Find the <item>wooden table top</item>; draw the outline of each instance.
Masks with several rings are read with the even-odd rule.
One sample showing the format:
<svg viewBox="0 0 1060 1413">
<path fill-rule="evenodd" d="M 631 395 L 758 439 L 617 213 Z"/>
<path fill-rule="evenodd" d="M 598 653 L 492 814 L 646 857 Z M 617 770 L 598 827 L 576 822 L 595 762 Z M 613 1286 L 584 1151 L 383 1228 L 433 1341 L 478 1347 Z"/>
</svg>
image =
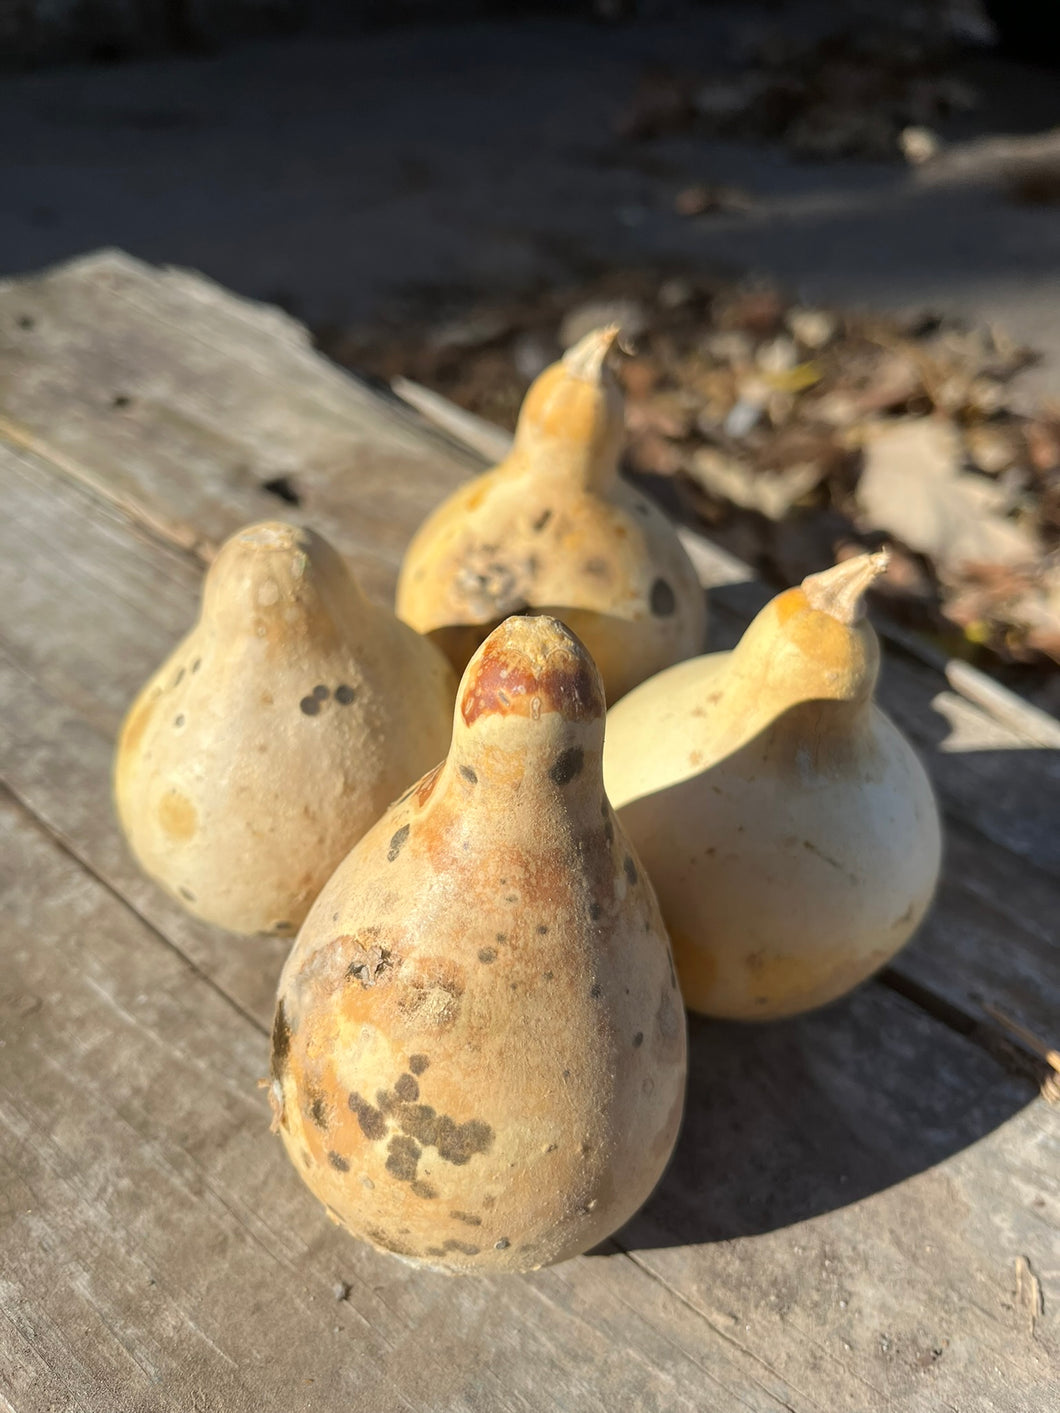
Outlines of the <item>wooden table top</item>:
<svg viewBox="0 0 1060 1413">
<path fill-rule="evenodd" d="M 349 556 L 369 594 L 389 600 L 403 546 L 427 510 L 482 463 L 400 401 L 366 388 L 316 355 L 304 330 L 282 313 L 237 299 L 202 279 L 106 252 L 0 289 L 0 694 L 2 723 L 0 1037 L 0 1407 L 11 1410 L 177 1410 L 181 1413 L 426 1410 L 666 1410 L 851 1413 L 914 1409 L 1038 1413 L 1060 1405 L 1060 1110 L 1039 1091 L 1049 1069 L 1037 1052 L 1060 1045 L 1058 755 L 1053 725 L 957 669 L 947 676 L 906 648 L 886 651 L 881 700 L 922 752 L 946 812 L 946 875 L 928 925 L 890 970 L 842 1003 L 799 1020 L 755 1028 L 692 1021 L 689 1109 L 675 1162 L 646 1209 L 599 1252 L 523 1277 L 454 1278 L 418 1270 L 357 1243 L 329 1223 L 270 1133 L 264 1076 L 274 988 L 288 942 L 233 937 L 188 918 L 137 871 L 115 827 L 108 786 L 115 731 L 133 694 L 194 620 L 202 571 L 216 543 L 241 524 L 266 517 L 311 522 Z M 711 596 L 714 643 L 729 644 L 762 599 L 761 587 L 701 540 L 694 554 Z"/>
</svg>

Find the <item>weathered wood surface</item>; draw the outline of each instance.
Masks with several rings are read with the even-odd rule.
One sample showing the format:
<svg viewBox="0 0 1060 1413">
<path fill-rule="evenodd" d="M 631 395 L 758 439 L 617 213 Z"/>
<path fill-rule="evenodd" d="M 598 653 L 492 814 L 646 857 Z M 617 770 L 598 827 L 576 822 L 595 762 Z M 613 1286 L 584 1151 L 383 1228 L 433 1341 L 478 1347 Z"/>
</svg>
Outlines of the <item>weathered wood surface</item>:
<svg viewBox="0 0 1060 1413">
<path fill-rule="evenodd" d="M 878 982 L 825 1013 L 770 1028 L 693 1025 L 691 1099 L 679 1155 L 657 1196 L 606 1251 L 527 1278 L 451 1281 L 373 1254 L 331 1227 L 285 1160 L 254 1082 L 265 1070 L 270 1003 L 285 944 L 233 938 L 189 920 L 134 870 L 110 817 L 109 772 L 114 730 L 133 691 L 189 624 L 209 547 L 244 520 L 274 514 L 310 520 L 344 548 L 376 594 L 388 593 L 402 544 L 423 513 L 475 464 L 461 451 L 319 360 L 285 316 L 243 304 L 201 281 L 109 255 L 0 292 L 0 717 L 3 733 L 3 968 L 0 974 L 0 1399 L 18 1413 L 68 1409 L 605 1409 L 1042 1410 L 1057 1400 L 1060 1190 L 1056 1115 L 1025 1075 L 999 1064 L 984 1000 L 1056 1040 L 1056 883 L 1043 825 L 1052 758 L 911 662 L 887 664 L 888 705 L 921 743 L 949 813 L 947 878 L 931 923 L 891 980 L 915 1001 Z M 719 593 L 718 640 L 738 628 L 744 586 Z M 303 498 L 296 508 L 260 488 L 279 475 Z M 717 580 L 733 580 L 732 564 L 717 556 Z"/>
</svg>

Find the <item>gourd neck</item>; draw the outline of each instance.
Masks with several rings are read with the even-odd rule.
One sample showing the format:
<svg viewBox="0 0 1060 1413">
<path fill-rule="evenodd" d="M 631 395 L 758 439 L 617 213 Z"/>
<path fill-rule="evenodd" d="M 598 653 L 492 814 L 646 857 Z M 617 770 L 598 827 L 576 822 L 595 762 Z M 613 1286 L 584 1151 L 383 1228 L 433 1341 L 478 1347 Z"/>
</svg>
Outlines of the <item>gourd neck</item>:
<svg viewBox="0 0 1060 1413">
<path fill-rule="evenodd" d="M 623 402 L 619 387 L 609 364 L 609 357 L 619 331 L 616 325 L 592 332 L 572 347 L 560 361 L 546 369 L 534 382 L 523 401 L 512 450 L 504 465 L 511 473 L 532 475 L 535 481 L 549 479 L 574 492 L 605 494 L 617 483 L 619 458 L 624 430 Z"/>
</svg>

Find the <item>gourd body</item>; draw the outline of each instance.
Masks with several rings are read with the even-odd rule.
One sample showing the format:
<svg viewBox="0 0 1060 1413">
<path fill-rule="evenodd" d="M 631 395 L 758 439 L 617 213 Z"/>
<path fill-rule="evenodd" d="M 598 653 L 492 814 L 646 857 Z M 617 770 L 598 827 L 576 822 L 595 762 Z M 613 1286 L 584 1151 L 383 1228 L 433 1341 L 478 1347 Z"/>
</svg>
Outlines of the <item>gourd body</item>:
<svg viewBox="0 0 1060 1413">
<path fill-rule="evenodd" d="M 540 376 L 526 393 L 512 451 L 502 464 L 460 488 L 428 517 L 408 547 L 399 582 L 396 611 L 419 632 L 432 634 L 460 669 L 496 624 L 510 614 L 531 610 L 556 615 L 585 642 L 601 673 L 611 702 L 649 675 L 702 649 L 705 629 L 704 595 L 693 568 L 667 517 L 617 474 L 623 431 L 623 399 L 605 358 L 616 330 L 602 330 L 588 336 Z"/>
<path fill-rule="evenodd" d="M 889 961 L 914 932 L 929 906 L 940 865 L 940 829 L 931 786 L 911 746 L 871 698 L 879 664 L 876 637 L 864 619 L 846 622 L 809 602 L 806 585 L 781 595 L 763 610 L 733 652 L 708 655 L 679 665 L 644 684 L 609 714 L 604 777 L 624 826 L 637 846 L 658 891 L 688 1005 L 708 1015 L 749 1020 L 791 1015 L 836 999 Z M 828 573 L 857 576 L 849 562 Z"/>
<path fill-rule="evenodd" d="M 338 869 L 309 915 L 282 975 L 273 1038 L 273 1095 L 279 1129 L 296 1169 L 337 1220 L 356 1236 L 415 1261 L 462 1271 L 528 1270 L 586 1250 L 621 1225 L 649 1195 L 669 1157 L 679 1128 L 686 1068 L 683 1006 L 654 895 L 604 796 L 600 772 L 604 703 L 599 677 L 577 638 L 551 618 L 514 618 L 495 631 L 472 660 L 461 685 L 450 755 L 377 823 Z"/>
<path fill-rule="evenodd" d="M 146 872 L 199 916 L 239 933 L 294 933 L 334 867 L 397 795 L 446 752 L 456 680 L 440 652 L 393 616 L 364 598 L 340 557 L 316 534 L 275 521 L 247 527 L 225 543 L 207 574 L 200 621 L 139 694 L 120 730 L 114 784 L 119 818 L 133 851 Z"/>
</svg>

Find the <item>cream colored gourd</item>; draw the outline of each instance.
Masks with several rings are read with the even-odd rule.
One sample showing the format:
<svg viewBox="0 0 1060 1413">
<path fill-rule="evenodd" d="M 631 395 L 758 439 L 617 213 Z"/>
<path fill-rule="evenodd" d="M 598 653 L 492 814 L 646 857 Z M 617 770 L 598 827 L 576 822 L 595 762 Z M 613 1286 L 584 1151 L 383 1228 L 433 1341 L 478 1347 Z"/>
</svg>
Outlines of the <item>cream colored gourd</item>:
<svg viewBox="0 0 1060 1413">
<path fill-rule="evenodd" d="M 120 732 L 115 769 L 116 809 L 129 842 L 144 870 L 198 916 L 238 933 L 294 933 L 332 870 L 393 799 L 447 750 L 456 680 L 440 652 L 387 611 L 368 602 L 338 555 L 318 534 L 273 521 L 245 528 L 226 542 L 206 576 L 200 621 L 138 695 Z"/>
<path fill-rule="evenodd" d="M 605 705 L 599 675 L 576 637 L 553 618 L 508 619 L 480 648 L 463 676 L 449 758 L 389 810 L 338 868 L 307 918 L 281 978 L 273 1036 L 272 1091 L 276 1122 L 295 1167 L 335 1220 L 361 1239 L 417 1262 L 463 1271 L 527 1270 L 583 1252 L 621 1225 L 649 1195 L 672 1152 L 681 1116 L 686 1064 L 684 1015 L 668 942 L 652 891 L 605 798 L 600 774 Z"/>
<path fill-rule="evenodd" d="M 524 399 L 511 453 L 499 466 L 461 487 L 430 515 L 411 542 L 402 567 L 397 596 L 397 614 L 420 632 L 433 634 L 459 670 L 499 620 L 528 609 L 558 616 L 583 639 L 601 672 L 609 702 L 654 673 L 702 649 L 705 629 L 704 596 L 692 566 L 667 518 L 617 474 L 623 434 L 623 398 L 606 360 L 618 330 L 610 328 L 590 333 L 536 379 Z"/>
<path fill-rule="evenodd" d="M 862 614 L 862 593 L 886 562 L 884 554 L 853 558 L 776 597 L 753 621 L 735 650 L 687 661 L 644 684 L 609 713 L 605 763 L 606 787 L 657 888 L 688 1006 L 707 1015 L 748 1020 L 788 1016 L 834 1000 L 884 965 L 912 935 L 929 906 L 940 865 L 940 829 L 936 805 L 924 770 L 907 741 L 871 699 L 880 663 L 877 638 Z"/>
</svg>

